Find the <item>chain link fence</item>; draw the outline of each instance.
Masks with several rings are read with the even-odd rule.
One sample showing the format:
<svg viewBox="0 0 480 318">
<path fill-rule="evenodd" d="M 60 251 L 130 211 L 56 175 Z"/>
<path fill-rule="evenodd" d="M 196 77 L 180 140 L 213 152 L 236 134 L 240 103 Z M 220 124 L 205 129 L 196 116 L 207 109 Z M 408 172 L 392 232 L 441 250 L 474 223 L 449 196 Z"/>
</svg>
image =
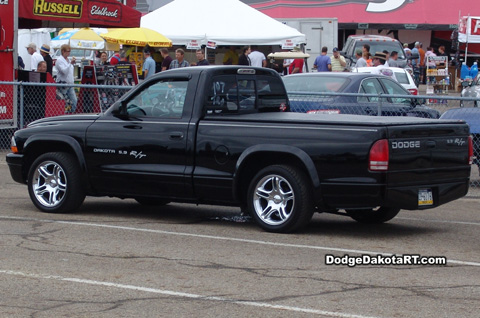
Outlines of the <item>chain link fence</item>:
<svg viewBox="0 0 480 318">
<path fill-rule="evenodd" d="M 467 121 L 470 125 L 474 143 L 475 154 L 477 158 L 472 168 L 470 195 L 480 196 L 479 158 L 480 154 L 480 108 L 476 107 L 478 99 L 472 98 L 462 98 L 457 96 L 441 95 L 390 95 L 339 93 L 313 93 L 288 92 L 292 111 L 297 112 L 320 113 L 358 114 L 374 116 L 410 116 L 426 118 L 438 118 L 461 119 Z M 129 86 L 95 85 L 77 85 L 25 82 L 0 82 L 0 152 L 6 153 L 9 149 L 11 137 L 16 130 L 24 127 L 33 121 L 42 118 L 70 114 L 95 113 L 103 112 L 133 87 Z M 74 97 L 70 98 L 66 90 L 73 87 Z M 17 94 L 13 94 L 15 86 Z"/>
</svg>

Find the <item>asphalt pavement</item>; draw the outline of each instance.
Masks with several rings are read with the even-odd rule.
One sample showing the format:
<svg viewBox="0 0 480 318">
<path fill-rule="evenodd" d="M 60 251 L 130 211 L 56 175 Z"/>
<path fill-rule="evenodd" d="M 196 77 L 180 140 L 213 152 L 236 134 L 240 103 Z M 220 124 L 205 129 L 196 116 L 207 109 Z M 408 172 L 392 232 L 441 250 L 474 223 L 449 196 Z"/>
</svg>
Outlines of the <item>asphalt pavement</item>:
<svg viewBox="0 0 480 318">
<path fill-rule="evenodd" d="M 383 225 L 362 225 L 346 217 L 317 213 L 308 227 L 303 232 L 285 235 L 264 232 L 237 208 L 172 203 L 162 208 L 146 208 L 131 200 L 108 198 L 87 198 L 79 210 L 69 214 L 48 214 L 39 212 L 29 200 L 26 186 L 14 182 L 10 177 L 4 157 L 0 155 L 0 317 L 116 317 L 290 317 L 399 318 L 478 317 L 480 293 L 480 256 L 478 243 L 480 234 L 479 198 L 466 197 L 434 209 L 421 211 L 401 211 L 398 217 Z M 426 264 L 412 263 L 413 259 L 424 260 Z"/>
</svg>

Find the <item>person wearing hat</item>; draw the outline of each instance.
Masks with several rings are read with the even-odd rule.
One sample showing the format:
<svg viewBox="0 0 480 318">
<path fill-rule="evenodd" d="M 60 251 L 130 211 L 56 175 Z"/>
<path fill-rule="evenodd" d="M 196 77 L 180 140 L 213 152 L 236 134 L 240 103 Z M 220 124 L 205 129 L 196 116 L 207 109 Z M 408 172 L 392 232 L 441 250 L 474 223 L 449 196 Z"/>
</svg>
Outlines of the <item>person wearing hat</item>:
<svg viewBox="0 0 480 318">
<path fill-rule="evenodd" d="M 39 62 L 44 60 L 41 54 L 37 52 L 37 48 L 36 44 L 32 42 L 27 46 L 26 47 L 26 48 L 28 52 L 31 56 L 31 65 L 30 70 L 35 71 L 37 70 L 37 67 Z"/>
<path fill-rule="evenodd" d="M 334 49 L 333 47 L 333 55 L 331 59 L 331 64 L 333 73 L 334 72 L 341 72 L 345 71 L 346 65 L 346 61 L 344 57 L 339 54 L 341 53 L 337 50 L 339 49 L 335 47 Z"/>
<path fill-rule="evenodd" d="M 395 77 L 394 73 L 389 67 L 385 66 L 385 64 L 387 60 L 387 54 L 386 54 L 382 52 L 376 52 L 374 56 L 372 56 L 373 63 L 374 69 L 371 74 L 377 74 L 387 76 L 391 78 L 396 81 L 397 81 L 396 77 Z"/>
<path fill-rule="evenodd" d="M 50 46 L 46 44 L 43 44 L 40 49 L 40 54 L 42 55 L 43 59 L 46 63 L 47 67 L 47 70 L 45 70 L 53 76 L 53 61 L 51 56 L 50 55 Z"/>
</svg>

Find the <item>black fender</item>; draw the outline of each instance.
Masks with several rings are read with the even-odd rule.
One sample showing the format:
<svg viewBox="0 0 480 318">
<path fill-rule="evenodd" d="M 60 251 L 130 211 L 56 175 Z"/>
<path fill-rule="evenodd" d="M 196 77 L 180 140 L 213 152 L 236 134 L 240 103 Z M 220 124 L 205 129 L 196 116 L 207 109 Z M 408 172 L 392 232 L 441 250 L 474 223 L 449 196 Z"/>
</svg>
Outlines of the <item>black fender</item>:
<svg viewBox="0 0 480 318">
<path fill-rule="evenodd" d="M 303 164 L 314 188 L 320 188 L 320 180 L 313 161 L 309 155 L 303 150 L 293 146 L 277 144 L 260 144 L 249 147 L 242 152 L 237 161 L 233 178 L 233 190 L 235 198 L 238 199 L 238 193 L 240 181 L 240 176 L 245 168 L 245 162 L 253 155 L 262 152 L 262 153 L 269 152 L 282 153 L 294 156 Z"/>
<path fill-rule="evenodd" d="M 77 140 L 70 136 L 55 134 L 36 134 L 29 137 L 24 144 L 23 149 L 23 153 L 28 155 L 29 149 L 33 147 L 38 143 L 47 143 L 47 146 L 45 148 L 47 152 L 55 151 L 55 148 L 49 146 L 54 142 L 63 144 L 72 150 L 75 156 L 78 160 L 82 172 L 87 172 L 87 167 L 86 162 L 83 151 L 81 146 Z"/>
</svg>

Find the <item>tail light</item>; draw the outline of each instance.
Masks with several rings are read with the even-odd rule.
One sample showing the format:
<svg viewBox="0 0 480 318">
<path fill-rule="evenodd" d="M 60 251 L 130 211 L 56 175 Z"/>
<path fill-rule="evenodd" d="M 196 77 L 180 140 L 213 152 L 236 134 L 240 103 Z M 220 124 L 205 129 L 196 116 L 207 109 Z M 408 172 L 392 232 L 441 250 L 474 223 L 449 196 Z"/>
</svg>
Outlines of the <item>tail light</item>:
<svg viewBox="0 0 480 318">
<path fill-rule="evenodd" d="M 408 89 L 409 92 L 413 95 L 418 95 L 418 89 Z"/>
<path fill-rule="evenodd" d="M 375 142 L 373 146 L 371 147 L 369 155 L 369 171 L 384 171 L 388 170 L 389 162 L 389 149 L 388 140 L 383 139 Z"/>
<path fill-rule="evenodd" d="M 473 140 L 472 136 L 469 136 L 468 146 L 468 150 L 469 154 L 468 153 L 469 160 L 469 164 L 472 165 L 475 157 L 474 158 L 473 147 Z"/>
<path fill-rule="evenodd" d="M 18 149 L 16 143 L 15 138 L 16 137 L 12 136 L 11 141 L 11 151 L 14 153 L 18 153 Z"/>
</svg>

